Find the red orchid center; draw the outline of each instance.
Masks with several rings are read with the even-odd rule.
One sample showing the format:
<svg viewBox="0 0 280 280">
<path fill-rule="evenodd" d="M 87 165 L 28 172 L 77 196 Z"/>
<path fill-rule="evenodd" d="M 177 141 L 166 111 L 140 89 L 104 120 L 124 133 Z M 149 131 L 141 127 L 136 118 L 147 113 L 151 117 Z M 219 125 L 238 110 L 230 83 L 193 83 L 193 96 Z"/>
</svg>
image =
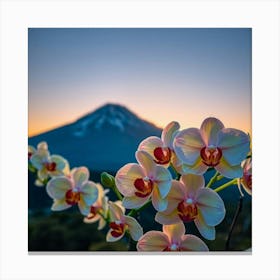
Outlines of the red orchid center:
<svg viewBox="0 0 280 280">
<path fill-rule="evenodd" d="M 71 189 L 67 191 L 65 195 L 65 200 L 67 204 L 73 205 L 77 204 L 80 200 L 80 193 L 72 190 Z"/>
<path fill-rule="evenodd" d="M 141 197 L 146 197 L 150 195 L 153 189 L 153 183 L 149 178 L 145 177 L 146 178 L 139 178 L 134 181 L 134 185 L 137 191 L 135 193 L 136 196 Z"/>
<path fill-rule="evenodd" d="M 100 214 L 98 213 L 101 208 L 102 207 L 95 206 L 91 206 L 90 211 L 90 212 L 87 218 L 89 219 L 93 219 L 97 214 Z"/>
<path fill-rule="evenodd" d="M 154 149 L 154 157 L 156 158 L 155 162 L 158 164 L 166 164 L 170 162 L 171 156 L 172 154 L 170 148 L 166 147 L 156 147 L 158 148 Z"/>
<path fill-rule="evenodd" d="M 56 163 L 54 162 L 48 162 L 44 164 L 46 169 L 51 172 L 56 170 Z"/>
<path fill-rule="evenodd" d="M 120 236 L 124 233 L 125 228 L 125 224 L 122 223 L 118 221 L 114 221 L 116 222 L 110 222 L 109 227 L 112 229 L 111 234 L 112 236 L 116 238 Z"/>
<path fill-rule="evenodd" d="M 252 174 L 250 174 L 246 172 L 244 172 L 242 179 L 244 184 L 251 190 L 252 190 Z"/>
<path fill-rule="evenodd" d="M 32 152 L 28 152 L 28 161 L 30 159 L 33 154 Z"/>
<path fill-rule="evenodd" d="M 189 199 L 182 201 L 178 204 L 177 208 L 178 214 L 180 218 L 183 222 L 189 222 L 194 220 L 198 214 L 198 212 L 196 204 L 194 204 L 192 199 L 189 198 Z"/>
<path fill-rule="evenodd" d="M 222 158 L 222 151 L 220 148 L 212 147 L 205 147 L 201 149 L 200 154 L 201 157 L 204 164 L 210 167 L 214 167 L 220 163 L 220 159 Z"/>
</svg>

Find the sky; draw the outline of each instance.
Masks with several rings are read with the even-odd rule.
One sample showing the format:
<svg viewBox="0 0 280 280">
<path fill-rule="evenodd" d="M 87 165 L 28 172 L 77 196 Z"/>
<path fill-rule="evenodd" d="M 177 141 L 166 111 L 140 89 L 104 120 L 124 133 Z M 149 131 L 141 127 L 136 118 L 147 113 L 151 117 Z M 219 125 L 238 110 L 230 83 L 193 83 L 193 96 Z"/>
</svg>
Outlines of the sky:
<svg viewBox="0 0 280 280">
<path fill-rule="evenodd" d="M 247 28 L 111 28 L 30 28 L 28 32 L 28 135 L 32 136 L 72 122 L 84 115 L 107 103 L 116 103 L 124 105 L 144 119 L 152 122 L 160 127 L 165 127 L 170 121 L 178 121 L 182 129 L 190 127 L 199 127 L 204 119 L 210 116 L 218 118 L 224 123 L 225 127 L 231 127 L 251 133 L 251 85 L 252 67 L 251 54 L 252 50 L 251 29 Z"/>
</svg>

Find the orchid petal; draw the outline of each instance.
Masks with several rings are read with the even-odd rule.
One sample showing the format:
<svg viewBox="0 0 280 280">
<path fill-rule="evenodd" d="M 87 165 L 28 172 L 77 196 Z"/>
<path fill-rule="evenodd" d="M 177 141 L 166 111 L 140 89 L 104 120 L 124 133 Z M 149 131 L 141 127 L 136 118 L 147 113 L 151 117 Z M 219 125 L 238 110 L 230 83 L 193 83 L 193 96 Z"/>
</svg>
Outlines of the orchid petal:
<svg viewBox="0 0 280 280">
<path fill-rule="evenodd" d="M 175 165 L 176 171 L 183 175 L 186 174 L 192 174 L 201 175 L 205 173 L 207 171 L 208 167 L 208 166 L 203 163 L 201 158 L 199 157 L 196 162 L 192 165 L 188 165 L 183 163 L 180 165 Z"/>
<path fill-rule="evenodd" d="M 207 188 L 203 188 L 198 191 L 197 198 L 196 197 L 197 203 L 197 207 L 198 207 L 203 218 L 206 224 L 210 226 L 214 226 L 218 224 L 224 219 L 226 210 L 225 209 L 224 203 L 220 196 L 214 191 L 211 189 Z"/>
<path fill-rule="evenodd" d="M 147 202 L 150 197 L 150 196 L 145 197 L 141 198 L 143 197 L 133 196 L 129 196 L 131 197 L 124 197 L 122 203 L 123 204 L 125 208 L 130 209 L 136 209 L 142 206 Z"/>
<path fill-rule="evenodd" d="M 140 251 L 162 251 L 166 249 L 170 244 L 169 243 L 168 237 L 162 232 L 158 231 L 150 231 L 146 233 L 139 239 L 139 240 L 137 244 L 137 250 Z"/>
<path fill-rule="evenodd" d="M 99 214 L 92 215 L 94 214 L 90 213 L 83 219 L 83 222 L 88 224 L 97 222 L 98 221 L 102 218 L 101 217 Z"/>
<path fill-rule="evenodd" d="M 155 169 L 157 165 L 155 163 L 152 156 L 148 153 L 144 151 L 136 151 L 135 155 L 137 160 L 142 167 L 143 167 L 146 172 L 145 172 L 148 177 L 149 177 L 150 174 L 154 174 L 155 173 Z"/>
<path fill-rule="evenodd" d="M 165 210 L 167 207 L 168 203 L 167 199 L 162 198 L 160 194 L 159 190 L 157 186 L 155 186 L 152 193 L 152 203 L 155 209 L 160 212 Z"/>
<path fill-rule="evenodd" d="M 101 217 L 99 220 L 98 228 L 96 229 L 101 230 L 106 226 L 107 222 Z"/>
<path fill-rule="evenodd" d="M 49 175 L 47 170 L 44 166 L 40 171 L 39 169 L 37 175 L 40 180 L 43 181 L 47 179 L 48 179 Z"/>
<path fill-rule="evenodd" d="M 198 230 L 202 236 L 206 239 L 210 240 L 214 240 L 215 238 L 215 228 L 214 226 L 210 226 L 206 224 L 202 216 L 198 210 L 198 216 L 194 221 L 195 224 Z"/>
<path fill-rule="evenodd" d="M 28 154 L 29 152 L 32 156 L 36 151 L 36 150 L 32 145 L 28 145 Z"/>
<path fill-rule="evenodd" d="M 186 251 L 209 251 L 209 249 L 207 246 L 201 239 L 194 235 L 188 234 L 183 236 L 182 241 L 180 245 L 181 250 Z"/>
<path fill-rule="evenodd" d="M 117 221 L 123 220 L 124 213 L 123 209 L 116 204 L 112 202 L 109 202 L 109 209 L 110 217 L 112 221 L 116 221 L 119 220 Z"/>
<path fill-rule="evenodd" d="M 243 176 L 243 170 L 241 166 L 240 165 L 232 166 L 222 157 L 219 164 L 214 168 L 222 175 L 227 178 L 233 179 L 234 178 L 239 178 Z"/>
<path fill-rule="evenodd" d="M 181 222 L 181 220 L 178 214 L 177 208 L 172 211 L 172 212 L 167 214 L 164 210 L 164 212 L 157 212 L 156 216 L 155 217 L 155 221 L 163 225 L 168 225 L 175 224 Z"/>
<path fill-rule="evenodd" d="M 161 166 L 157 166 L 155 170 L 154 179 L 154 180 L 158 186 L 161 197 L 164 198 L 166 197 L 170 190 L 172 182 L 172 177 L 169 171 L 165 168 Z"/>
<path fill-rule="evenodd" d="M 172 182 L 172 186 L 166 198 L 167 198 L 168 204 L 166 210 L 164 210 L 164 213 L 168 215 L 169 214 L 175 210 L 173 209 L 176 209 L 179 203 L 186 198 L 185 190 L 185 186 L 181 183 L 179 181 L 173 180 Z"/>
<path fill-rule="evenodd" d="M 218 138 L 218 134 L 220 130 L 224 128 L 224 126 L 222 122 L 215 118 L 211 117 L 206 119 L 205 119 L 202 124 L 200 129 L 202 137 L 206 146 L 216 146 L 217 144 Z"/>
<path fill-rule="evenodd" d="M 115 177 L 116 186 L 122 195 L 127 196 L 133 196 L 136 190 L 134 186 L 134 183 L 136 179 L 143 178 L 145 177 L 145 174 L 143 168 L 137 164 L 131 163 L 129 163 L 122 167 L 117 173 Z"/>
<path fill-rule="evenodd" d="M 48 194 L 51 198 L 60 200 L 60 199 L 64 198 L 67 191 L 72 188 L 72 187 L 71 183 L 69 179 L 65 177 L 57 177 L 52 179 L 47 183 L 46 190 Z"/>
<path fill-rule="evenodd" d="M 175 132 L 179 130 L 180 126 L 178 122 L 173 121 L 167 125 L 163 130 L 162 133 L 161 138 L 165 146 L 170 148 L 173 149 L 173 142 L 175 134 Z"/>
<path fill-rule="evenodd" d="M 56 164 L 56 168 L 57 170 L 61 170 L 61 171 L 65 168 L 68 163 L 67 163 L 66 159 L 65 159 L 62 157 L 58 155 L 53 155 L 50 157 L 50 161 L 53 162 L 57 163 Z"/>
<path fill-rule="evenodd" d="M 48 150 L 48 146 L 47 142 L 43 141 L 44 142 L 40 142 L 37 146 L 37 149 L 40 150 Z"/>
<path fill-rule="evenodd" d="M 193 198 L 195 197 L 197 191 L 205 186 L 205 182 L 204 177 L 200 175 L 190 174 L 185 174 L 187 175 L 182 175 L 180 179 L 180 182 L 183 183 L 186 189 L 187 196 Z"/>
<path fill-rule="evenodd" d="M 75 183 L 75 186 L 82 186 L 83 183 L 87 181 L 88 181 L 89 177 L 89 172 L 87 168 L 85 167 L 81 167 L 77 168 L 74 168 L 71 172 L 72 177 Z"/>
<path fill-rule="evenodd" d="M 163 232 L 167 235 L 169 239 L 171 244 L 176 243 L 180 244 L 182 237 L 185 233 L 185 227 L 183 223 L 184 222 L 179 222 L 181 223 L 178 223 L 170 225 L 163 225 Z"/>
<path fill-rule="evenodd" d="M 154 154 L 154 150 L 159 147 L 163 147 L 163 143 L 161 139 L 155 136 L 152 136 L 145 139 L 139 144 L 138 149 L 138 150 L 142 151 L 146 151 L 147 152 L 155 159 Z"/>
<path fill-rule="evenodd" d="M 173 146 L 174 144 L 174 149 L 176 154 L 182 162 L 189 165 L 193 165 L 197 160 L 200 156 L 200 151 L 205 145 L 202 139 L 199 129 L 195 128 L 191 128 L 180 131 L 176 136 L 175 135 Z"/>
<path fill-rule="evenodd" d="M 87 205 L 86 201 L 85 201 L 83 196 L 81 195 L 80 199 L 78 203 L 78 207 L 82 215 L 87 216 L 89 215 L 91 206 Z"/>
<path fill-rule="evenodd" d="M 96 184 L 90 181 L 88 181 L 82 185 L 80 189 L 81 193 L 81 195 L 83 198 L 86 204 L 86 205 L 90 206 L 94 203 L 95 203 L 98 197 L 98 190 Z"/>
<path fill-rule="evenodd" d="M 71 205 L 66 203 L 65 199 L 55 199 L 51 208 L 52 211 L 59 211 L 67 209 L 71 207 Z"/>
<path fill-rule="evenodd" d="M 118 206 L 121 210 L 124 215 L 126 209 L 125 208 L 123 204 L 123 201 L 119 200 L 115 201 L 113 203 Z M 109 209 L 109 203 L 107 203 L 107 209 Z"/>
<path fill-rule="evenodd" d="M 32 164 L 36 169 L 40 170 L 44 167 L 41 156 L 38 154 L 36 153 L 32 155 L 30 159 L 30 160 Z"/>
<path fill-rule="evenodd" d="M 223 155 L 227 162 L 231 165 L 237 165 L 241 163 L 246 157 L 248 153 L 250 150 L 250 139 L 248 135 L 241 131 L 236 129 L 227 128 L 224 128 L 219 132 L 218 136 L 219 138 L 218 145 L 222 150 Z"/>
<path fill-rule="evenodd" d="M 131 236 L 131 237 L 134 241 L 138 241 L 139 239 L 143 234 L 143 229 L 140 225 L 135 218 L 129 216 L 125 216 L 125 222 L 128 226 L 129 232 Z"/>
</svg>

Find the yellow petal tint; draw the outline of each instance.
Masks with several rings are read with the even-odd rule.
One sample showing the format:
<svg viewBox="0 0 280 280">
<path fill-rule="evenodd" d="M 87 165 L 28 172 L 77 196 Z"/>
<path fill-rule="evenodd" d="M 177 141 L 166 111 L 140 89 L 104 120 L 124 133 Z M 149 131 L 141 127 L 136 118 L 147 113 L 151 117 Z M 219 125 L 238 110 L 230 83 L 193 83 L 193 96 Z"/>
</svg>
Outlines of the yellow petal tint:
<svg viewBox="0 0 280 280">
<path fill-rule="evenodd" d="M 110 217 L 112 221 L 121 220 L 123 220 L 124 212 L 122 208 L 117 205 L 117 204 L 110 201 L 109 202 L 109 207 L 108 205 L 109 209 Z"/>
<path fill-rule="evenodd" d="M 224 126 L 222 122 L 216 118 L 211 117 L 206 119 L 205 119 L 201 125 L 200 130 L 202 138 L 206 146 L 212 146 L 212 145 L 216 146 L 217 144 L 218 138 L 218 134 L 220 130 L 224 128 Z"/>
<path fill-rule="evenodd" d="M 180 244 L 182 237 L 185 233 L 185 227 L 183 223 L 181 222 L 179 223 L 178 223 L 170 225 L 163 225 L 163 231 L 168 237 L 171 244 L 175 243 Z"/>
<path fill-rule="evenodd" d="M 163 232 L 157 231 L 150 231 L 146 233 L 145 233 L 139 240 L 137 244 L 137 250 L 140 251 L 163 251 L 169 246 L 169 242 L 168 238 Z"/>
<path fill-rule="evenodd" d="M 173 121 L 167 125 L 163 130 L 161 136 L 161 138 L 163 142 L 165 147 L 173 148 L 173 143 L 175 131 L 176 133 L 179 130 L 180 126 L 178 122 Z"/>
</svg>

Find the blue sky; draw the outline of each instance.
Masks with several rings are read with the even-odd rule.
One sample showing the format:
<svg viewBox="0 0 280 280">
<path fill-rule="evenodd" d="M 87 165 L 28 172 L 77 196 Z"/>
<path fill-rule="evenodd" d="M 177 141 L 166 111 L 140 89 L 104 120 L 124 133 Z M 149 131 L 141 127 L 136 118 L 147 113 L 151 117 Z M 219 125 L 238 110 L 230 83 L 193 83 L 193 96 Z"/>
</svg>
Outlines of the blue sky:
<svg viewBox="0 0 280 280">
<path fill-rule="evenodd" d="M 251 132 L 251 29 L 245 28 L 182 28 L 178 29 L 152 28 L 111 29 L 93 28 L 81 29 L 61 28 L 30 28 L 28 34 L 29 117 L 29 135 L 33 135 L 73 121 L 84 114 L 108 102 L 122 103 L 140 116 L 162 127 L 172 120 L 178 121 L 182 127 L 199 127 L 204 118 L 211 116 L 219 117 L 227 127 L 232 127 Z"/>
</svg>

